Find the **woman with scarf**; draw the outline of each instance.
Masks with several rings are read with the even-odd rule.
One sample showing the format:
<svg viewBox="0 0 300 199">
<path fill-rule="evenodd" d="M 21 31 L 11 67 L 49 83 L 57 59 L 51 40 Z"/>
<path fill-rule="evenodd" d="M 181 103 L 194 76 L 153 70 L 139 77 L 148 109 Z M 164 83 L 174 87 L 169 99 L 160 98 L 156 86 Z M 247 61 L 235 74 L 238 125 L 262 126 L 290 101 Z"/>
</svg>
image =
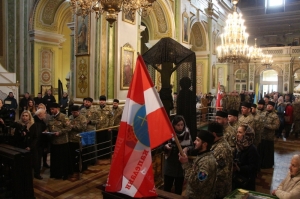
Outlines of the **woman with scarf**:
<svg viewBox="0 0 300 199">
<path fill-rule="evenodd" d="M 175 187 L 175 190 L 174 188 L 176 194 L 181 195 L 182 193 L 183 184 L 184 180 L 184 172 L 182 168 L 181 163 L 178 158 L 179 149 L 178 148 L 175 142 L 174 138 L 170 140 L 162 146 L 165 155 L 164 172 L 164 191 L 172 192 L 171 191 L 172 188 L 174 183 Z M 176 115 L 172 121 L 172 125 L 182 148 L 188 147 L 192 147 L 192 143 L 193 143 L 189 130 L 183 117 L 184 116 Z"/>
<path fill-rule="evenodd" d="M 233 180 L 232 189 L 241 188 L 249 190 L 255 191 L 255 179 L 257 175 L 257 171 L 259 170 L 259 156 L 258 152 L 256 148 L 253 144 L 253 142 L 255 135 L 253 130 L 250 126 L 242 124 L 238 128 L 236 142 L 236 147 L 234 155 L 233 174 Z"/>
</svg>

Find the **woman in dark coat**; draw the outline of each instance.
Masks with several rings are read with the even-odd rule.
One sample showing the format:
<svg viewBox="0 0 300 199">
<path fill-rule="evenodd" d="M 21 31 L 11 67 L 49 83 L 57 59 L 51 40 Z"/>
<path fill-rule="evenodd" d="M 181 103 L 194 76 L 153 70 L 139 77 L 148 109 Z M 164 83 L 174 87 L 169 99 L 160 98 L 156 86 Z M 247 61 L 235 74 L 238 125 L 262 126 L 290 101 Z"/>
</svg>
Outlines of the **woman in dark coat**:
<svg viewBox="0 0 300 199">
<path fill-rule="evenodd" d="M 170 192 L 173 186 L 173 184 L 175 185 L 175 189 L 174 189 L 176 194 L 180 195 L 182 194 L 182 190 L 184 179 L 184 172 L 182 168 L 181 163 L 178 158 L 179 149 L 178 148 L 173 138 L 166 143 L 162 146 L 165 155 L 164 174 L 164 190 Z M 176 115 L 172 121 L 172 125 L 175 131 L 182 148 L 189 147 L 191 147 L 193 142 L 188 127 L 187 129 L 186 123 L 183 117 L 184 116 Z"/>
<path fill-rule="evenodd" d="M 237 188 L 241 188 L 249 190 L 255 191 L 255 180 L 260 163 L 259 162 L 259 156 L 258 152 L 256 148 L 253 144 L 254 137 L 255 135 L 253 130 L 250 126 L 242 124 L 238 128 L 236 142 L 236 148 L 234 157 L 233 172 L 233 187 L 232 185 L 233 190 Z"/>
<path fill-rule="evenodd" d="M 47 128 L 46 123 L 45 124 L 44 120 L 46 117 L 46 110 L 42 109 L 39 109 L 39 110 L 35 112 L 34 120 L 34 124 L 30 127 L 29 132 L 30 130 L 30 139 L 29 146 L 30 150 L 32 153 L 33 161 L 34 177 L 37 179 L 43 179 L 40 174 L 41 165 L 41 161 L 44 149 L 47 144 L 47 136 L 45 133 Z"/>
</svg>

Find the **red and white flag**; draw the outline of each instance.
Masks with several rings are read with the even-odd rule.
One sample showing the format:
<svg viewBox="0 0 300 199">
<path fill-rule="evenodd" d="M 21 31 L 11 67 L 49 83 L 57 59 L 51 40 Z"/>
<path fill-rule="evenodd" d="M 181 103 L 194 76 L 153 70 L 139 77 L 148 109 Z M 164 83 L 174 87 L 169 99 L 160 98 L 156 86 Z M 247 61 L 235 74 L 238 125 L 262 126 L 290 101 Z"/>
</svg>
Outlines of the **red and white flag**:
<svg viewBox="0 0 300 199">
<path fill-rule="evenodd" d="M 172 138 L 173 128 L 166 113 L 158 94 L 152 82 L 142 57 L 139 55 L 137 59 L 136 67 L 128 93 L 125 105 L 119 130 L 106 187 L 106 191 L 111 192 L 118 192 L 137 198 L 157 196 L 154 181 L 152 165 L 151 149 L 155 148 L 167 140 Z"/>
<path fill-rule="evenodd" d="M 222 110 L 221 103 L 221 99 L 222 97 L 220 87 L 220 82 L 218 82 L 218 90 L 216 102 L 216 110 Z"/>
</svg>

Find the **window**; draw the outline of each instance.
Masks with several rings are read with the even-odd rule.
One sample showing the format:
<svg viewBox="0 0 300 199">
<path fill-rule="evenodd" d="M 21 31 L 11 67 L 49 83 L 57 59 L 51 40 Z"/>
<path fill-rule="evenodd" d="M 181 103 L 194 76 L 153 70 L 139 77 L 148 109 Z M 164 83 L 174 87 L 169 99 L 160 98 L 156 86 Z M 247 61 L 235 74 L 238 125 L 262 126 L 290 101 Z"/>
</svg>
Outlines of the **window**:
<svg viewBox="0 0 300 199">
<path fill-rule="evenodd" d="M 238 90 L 236 91 L 241 92 L 243 90 L 247 90 L 247 71 L 242 69 L 240 69 L 236 71 L 235 76 L 235 90 Z"/>
<path fill-rule="evenodd" d="M 278 6 L 283 6 L 283 0 L 268 0 L 269 4 L 269 7 Z"/>
<path fill-rule="evenodd" d="M 266 14 L 274 13 L 283 12 L 284 12 L 285 8 L 285 0 L 265 0 L 265 10 Z"/>
</svg>

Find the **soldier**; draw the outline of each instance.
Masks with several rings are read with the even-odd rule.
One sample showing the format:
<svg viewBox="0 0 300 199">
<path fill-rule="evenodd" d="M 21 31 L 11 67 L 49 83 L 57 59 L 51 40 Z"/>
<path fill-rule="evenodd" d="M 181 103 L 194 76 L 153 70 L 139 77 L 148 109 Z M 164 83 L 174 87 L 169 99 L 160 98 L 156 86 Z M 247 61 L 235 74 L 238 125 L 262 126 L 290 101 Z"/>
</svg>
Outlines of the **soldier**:
<svg viewBox="0 0 300 199">
<path fill-rule="evenodd" d="M 70 126 L 71 130 L 69 133 L 69 143 L 71 162 L 71 172 L 69 173 L 79 172 L 79 165 L 78 158 L 75 157 L 79 155 L 78 154 L 76 151 L 77 150 L 80 148 L 79 143 L 79 139 L 76 135 L 85 131 L 87 126 L 87 121 L 85 116 L 80 114 L 79 109 L 80 107 L 76 105 L 73 105 L 70 111 L 72 115 L 69 116 L 70 122 Z"/>
<path fill-rule="evenodd" d="M 229 126 L 228 121 L 228 114 L 226 112 L 222 111 L 217 111 L 216 114 L 216 122 L 222 125 L 223 127 L 223 132 L 224 138 L 228 143 L 232 141 L 229 140 L 229 141 L 226 139 L 230 139 L 230 135 L 235 133 L 233 131 L 232 133 L 232 128 Z M 235 144 L 233 144 L 232 147 L 232 152 L 235 147 Z"/>
<path fill-rule="evenodd" d="M 239 112 L 237 110 L 233 110 L 233 109 L 228 112 L 228 126 L 224 133 L 224 138 L 226 139 L 229 144 L 231 148 L 232 152 L 234 152 L 236 144 L 236 140 L 237 130 L 239 126 L 238 118 Z"/>
<path fill-rule="evenodd" d="M 113 122 L 112 126 L 115 126 L 120 125 L 121 120 L 123 111 L 123 109 L 119 107 L 119 101 L 118 99 L 114 99 L 113 102 L 112 114 L 113 114 L 112 120 Z M 117 129 L 113 129 L 112 131 L 113 135 L 113 143 L 112 143 L 114 146 L 116 139 L 116 138 L 118 131 L 118 127 Z"/>
<path fill-rule="evenodd" d="M 269 95 L 265 95 L 264 98 L 265 103 L 264 108 L 264 110 L 266 110 L 268 103 L 270 100 L 270 96 Z"/>
<path fill-rule="evenodd" d="M 251 104 L 247 102 L 243 102 L 241 106 L 241 115 L 238 120 L 240 124 L 246 124 L 252 127 L 253 129 L 254 123 L 254 119 L 251 113 Z"/>
<path fill-rule="evenodd" d="M 210 199 L 214 198 L 214 194 L 216 182 L 216 175 L 217 169 L 216 164 L 216 160 L 211 151 L 210 150 L 214 140 L 214 136 L 209 132 L 205 130 L 199 130 L 197 134 L 196 140 L 194 141 L 195 147 L 194 151 L 197 151 L 197 155 L 193 162 L 189 164 L 188 158 L 185 154 L 182 157 L 179 153 L 179 160 L 182 164 L 182 167 L 185 171 L 185 178 L 188 182 L 186 194 L 188 198 L 193 199 Z"/>
<path fill-rule="evenodd" d="M 262 115 L 262 114 L 265 115 L 264 104 L 265 106 L 265 101 L 263 100 L 259 100 L 259 101 L 257 105 L 257 114 Z"/>
<path fill-rule="evenodd" d="M 66 116 L 58 111 L 60 110 L 59 104 L 55 103 L 53 103 L 49 105 L 49 107 L 53 117 L 49 121 L 48 128 L 52 135 L 52 141 L 50 157 L 50 178 L 62 179 L 66 180 L 68 178 L 70 166 L 69 167 L 70 163 L 69 157 L 70 157 L 68 141 L 68 133 L 71 129 L 70 128 L 69 121 L 66 120 Z"/>
<path fill-rule="evenodd" d="M 113 118 L 112 111 L 109 106 L 106 105 L 106 96 L 102 95 L 99 98 L 99 103 L 100 105 L 98 110 L 100 114 L 100 121 L 98 125 L 97 124 L 97 129 L 101 129 L 110 127 L 113 123 Z M 109 141 L 110 139 L 110 135 L 108 131 L 109 130 L 102 130 L 101 132 L 97 134 L 97 143 Z M 102 149 L 103 150 L 99 151 L 98 156 L 102 156 L 104 158 L 108 158 L 109 149 Z M 107 142 L 106 144 L 104 143 L 98 146 L 98 150 L 100 149 L 99 147 L 104 148 L 106 148 L 110 146 L 110 143 Z"/>
<path fill-rule="evenodd" d="M 277 115 L 274 110 L 275 103 L 271 101 L 269 101 L 267 107 L 267 111 L 263 123 L 264 121 L 264 131 L 261 138 L 262 138 L 261 142 L 260 155 L 262 160 L 261 164 L 261 168 L 263 169 L 272 168 L 274 164 L 274 140 L 275 130 L 278 129 L 280 124 L 279 119 Z"/>
<path fill-rule="evenodd" d="M 87 126 L 86 130 L 89 131 L 97 130 L 96 129 L 96 125 L 99 124 L 100 120 L 100 115 L 99 111 L 95 110 L 97 109 L 93 107 L 92 106 L 93 99 L 89 97 L 84 99 L 84 107 L 80 110 L 80 114 L 86 117 L 87 122 Z"/>
<path fill-rule="evenodd" d="M 290 101 L 290 95 L 286 94 L 284 97 L 285 105 L 285 110 L 284 114 L 285 122 L 284 121 L 285 136 L 283 137 L 288 138 L 289 136 L 289 134 L 291 130 L 293 122 L 293 107 Z"/>
<path fill-rule="evenodd" d="M 215 123 L 210 123 L 208 126 L 208 131 L 213 134 L 215 138 L 211 150 L 211 152 L 212 150 L 217 162 L 217 177 L 215 193 L 216 195 L 216 199 L 222 199 L 231 192 L 232 184 L 232 173 L 233 159 L 232 152 L 228 143 L 224 138 L 223 135 L 223 129 L 222 125 L 214 122 Z"/>
<path fill-rule="evenodd" d="M 261 134 L 263 133 L 264 125 L 263 121 L 264 117 L 257 113 L 257 109 L 256 111 L 257 106 L 256 104 L 252 104 L 251 107 L 251 113 L 253 117 L 254 121 L 254 124 L 253 129 L 255 133 L 255 138 L 253 144 L 258 148 L 259 145 L 261 141 Z"/>
</svg>

